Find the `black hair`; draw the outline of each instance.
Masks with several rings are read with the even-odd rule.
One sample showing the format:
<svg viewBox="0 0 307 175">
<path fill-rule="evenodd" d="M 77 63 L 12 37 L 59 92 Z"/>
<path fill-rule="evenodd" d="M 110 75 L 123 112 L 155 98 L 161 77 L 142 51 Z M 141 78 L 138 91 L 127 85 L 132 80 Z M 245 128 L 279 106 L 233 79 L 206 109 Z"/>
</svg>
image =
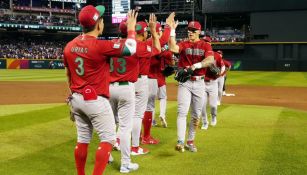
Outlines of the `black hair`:
<svg viewBox="0 0 307 175">
<path fill-rule="evenodd" d="M 95 27 L 97 23 L 101 21 L 102 18 L 103 20 L 103 16 L 101 16 L 101 18 L 100 16 L 96 22 L 96 24 L 90 27 L 84 27 L 82 28 L 83 32 L 84 33 L 88 33 L 96 29 L 95 28 Z"/>
</svg>

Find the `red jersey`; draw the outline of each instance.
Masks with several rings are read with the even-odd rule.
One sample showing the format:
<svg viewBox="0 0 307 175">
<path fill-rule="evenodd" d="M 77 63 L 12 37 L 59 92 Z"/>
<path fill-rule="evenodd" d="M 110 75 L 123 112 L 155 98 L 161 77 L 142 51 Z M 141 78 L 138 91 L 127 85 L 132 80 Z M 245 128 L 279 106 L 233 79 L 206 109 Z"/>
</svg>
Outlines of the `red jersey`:
<svg viewBox="0 0 307 175">
<path fill-rule="evenodd" d="M 114 56 L 121 56 L 125 45 L 119 41 L 115 41 L 99 40 L 95 37 L 87 35 L 80 35 L 71 41 L 67 44 L 64 50 L 64 63 L 67 68 L 69 72 L 69 83 L 71 91 L 74 92 L 81 93 L 85 86 L 90 85 L 96 90 L 97 94 L 102 96 L 109 97 L 109 84 L 110 80 L 109 75 L 109 57 Z"/>
<path fill-rule="evenodd" d="M 142 58 L 146 59 L 150 58 L 154 55 L 155 55 L 159 54 L 159 50 L 158 50 L 154 47 L 152 47 L 145 42 L 139 42 L 141 41 L 137 42 L 137 49 L 135 54 L 131 56 L 123 57 L 112 57 L 110 61 L 111 82 L 124 82 L 122 81 L 136 82 L 138 78 L 139 72 L 139 59 Z"/>
<path fill-rule="evenodd" d="M 157 74 L 158 87 L 160 87 L 164 85 L 166 85 L 165 77 L 162 72 L 165 68 L 166 65 L 172 65 L 172 63 L 173 57 L 172 59 L 173 53 L 169 51 L 165 51 L 163 52 L 159 55 L 161 57 L 160 68 Z"/>
<path fill-rule="evenodd" d="M 209 56 L 213 56 L 213 53 L 212 48 L 210 44 L 202 40 L 200 40 L 194 43 L 189 41 L 184 41 L 178 44 L 179 48 L 179 60 L 178 67 L 180 68 L 184 68 L 188 66 L 191 66 L 196 63 L 200 62 L 204 59 Z M 206 69 L 204 68 L 196 70 L 193 73 L 194 76 L 201 76 L 205 74 Z"/>
<path fill-rule="evenodd" d="M 144 58 L 144 57 L 140 59 L 140 74 L 143 75 L 149 75 L 150 66 L 151 62 L 150 59 L 152 58 Z M 159 40 L 160 41 L 160 45 L 163 46 L 168 42 L 170 35 L 170 28 L 167 26 L 165 26 L 165 30 L 164 30 L 163 34 Z M 152 40 L 151 38 L 146 41 L 148 45 L 152 46 Z"/>
<path fill-rule="evenodd" d="M 222 76 L 224 76 L 231 67 L 231 62 L 227 61 L 228 60 L 223 59 L 223 64 L 224 62 L 225 68 L 228 70 L 223 71 L 221 75 Z"/>
<path fill-rule="evenodd" d="M 225 69 L 224 63 L 220 54 L 216 52 L 214 52 L 214 57 L 216 66 L 222 70 L 223 69 Z M 213 80 L 217 79 L 220 75 L 217 75 L 210 70 L 211 69 L 207 67 L 206 69 L 205 80 Z"/>
</svg>

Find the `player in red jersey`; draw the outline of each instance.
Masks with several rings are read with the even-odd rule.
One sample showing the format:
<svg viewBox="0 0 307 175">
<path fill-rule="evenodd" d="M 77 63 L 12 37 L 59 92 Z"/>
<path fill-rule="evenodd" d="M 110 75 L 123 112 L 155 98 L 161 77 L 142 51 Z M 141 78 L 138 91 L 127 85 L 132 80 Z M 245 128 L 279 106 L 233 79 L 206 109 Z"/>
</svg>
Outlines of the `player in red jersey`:
<svg viewBox="0 0 307 175">
<path fill-rule="evenodd" d="M 78 175 L 85 175 L 85 167 L 88 149 L 88 145 L 91 141 L 93 129 L 97 131 L 100 141 L 99 147 L 96 152 L 96 157 L 93 175 L 101 175 L 105 168 L 109 158 L 111 150 L 116 138 L 115 124 L 112 110 L 108 100 L 109 96 L 109 56 L 128 56 L 136 53 L 135 28 L 137 13 L 129 10 L 127 24 L 128 36 L 127 40 L 120 42 L 116 42 L 97 39 L 98 35 L 102 34 L 104 27 L 103 17 L 102 16 L 105 10 L 104 6 L 96 6 L 88 5 L 81 9 L 79 16 L 79 21 L 83 28 L 83 34 L 77 37 L 68 43 L 64 50 L 64 63 L 66 68 L 69 85 L 72 94 L 70 99 L 71 111 L 76 123 L 78 139 L 75 149 L 75 159 Z"/>
<path fill-rule="evenodd" d="M 141 148 L 139 145 L 140 143 L 140 136 L 142 124 L 144 113 L 146 109 L 148 98 L 148 77 L 150 65 L 150 59 L 152 58 L 140 58 L 140 68 L 139 77 L 136 83 L 135 82 L 136 100 L 135 114 L 133 119 L 132 138 L 132 147 L 131 154 L 134 155 L 138 155 L 145 154 L 149 152 L 149 150 Z M 170 26 L 174 20 L 174 13 L 171 13 L 167 19 L 166 20 L 166 24 L 164 28 L 164 32 L 162 36 L 159 40 L 160 41 L 160 45 L 163 45 L 167 43 L 169 39 L 170 31 Z M 146 43 L 150 44 L 152 43 L 152 39 L 147 40 L 147 31 L 145 30 L 146 26 L 146 22 L 139 22 L 140 25 L 141 23 L 142 28 L 139 32 L 138 30 L 137 40 L 146 42 Z"/>
<path fill-rule="evenodd" d="M 208 129 L 208 125 L 207 108 L 207 103 L 209 100 L 209 105 L 210 107 L 212 120 L 211 121 L 211 125 L 214 126 L 217 124 L 217 116 L 218 96 L 218 80 L 217 80 L 220 76 L 221 72 L 217 73 L 212 71 L 208 68 L 206 68 L 205 80 L 205 94 L 204 105 L 202 111 L 202 115 L 201 115 L 203 120 L 202 123 L 203 123 L 201 129 L 207 130 Z M 223 63 L 221 55 L 217 52 L 214 52 L 215 65 L 221 70 L 225 69 L 224 63 Z"/>
<path fill-rule="evenodd" d="M 161 58 L 160 70 L 157 75 L 158 85 L 158 93 L 157 95 L 160 102 L 160 111 L 159 118 L 161 122 L 161 125 L 165 128 L 167 127 L 166 112 L 167 104 L 167 100 L 166 81 L 166 75 L 163 74 L 163 72 L 167 66 L 174 66 L 175 64 L 175 62 L 173 58 L 173 53 L 169 51 L 168 52 L 168 48 L 164 48 L 167 49 L 160 55 L 162 59 Z M 163 52 L 163 47 L 162 50 Z M 168 74 L 167 76 L 169 76 Z"/>
<path fill-rule="evenodd" d="M 228 61 L 224 59 L 223 60 L 225 66 L 225 70 L 221 72 L 221 76 L 218 79 L 218 105 L 220 105 L 222 100 L 222 96 L 225 95 L 226 95 L 226 90 L 225 92 L 226 86 L 227 73 L 231 68 L 231 62 Z M 218 51 L 216 52 L 220 53 L 220 54 L 223 59 L 223 53 L 222 51 Z"/>
<path fill-rule="evenodd" d="M 131 151 L 131 140 L 132 122 L 132 118 L 135 113 L 135 90 L 134 83 L 137 81 L 139 73 L 139 58 L 143 57 L 147 57 L 149 58 L 160 53 L 161 49 L 159 39 L 157 33 L 152 33 L 153 40 L 153 47 L 145 42 L 137 42 L 137 49 L 136 54 L 132 56 L 122 57 L 111 57 L 110 67 L 111 77 L 110 92 L 111 96 L 110 101 L 114 114 L 118 119 L 119 126 L 117 135 L 118 137 L 117 142 L 118 148 L 121 152 L 121 164 L 120 173 L 129 173 L 130 171 L 138 169 L 138 164 L 134 163 L 131 163 L 130 155 Z M 156 26 L 156 18 L 154 14 L 151 14 L 149 20 L 149 27 L 153 30 Z M 120 30 L 122 34 L 125 38 L 127 34 L 127 26 L 124 20 L 120 25 Z"/>
<path fill-rule="evenodd" d="M 159 55 L 152 57 L 150 60 L 150 64 L 148 76 L 148 97 L 147 108 L 144 114 L 143 122 L 142 120 L 144 131 L 143 129 L 142 144 L 158 144 L 159 140 L 153 138 L 150 133 L 151 129 L 153 116 L 155 107 L 155 100 L 157 93 L 158 88 L 157 79 L 157 72 L 159 71 L 160 63 L 160 55 L 158 56 Z M 158 22 L 155 29 L 150 31 L 158 33 L 159 37 L 159 39 L 162 35 L 162 28 L 160 24 Z"/>
<path fill-rule="evenodd" d="M 179 53 L 179 60 L 178 67 L 185 69 L 190 72 L 193 71 L 192 77 L 187 81 L 183 83 L 179 83 L 178 90 L 178 109 L 177 128 L 177 132 L 178 140 L 175 149 L 183 153 L 185 149 L 184 147 L 186 128 L 186 124 L 187 114 L 191 105 L 191 120 L 189 128 L 188 137 L 186 147 L 189 151 L 196 152 L 198 151 L 194 143 L 195 133 L 197 127 L 199 123 L 199 117 L 201 113 L 204 101 L 204 93 L 205 85 L 204 81 L 205 69 L 203 68 L 210 66 L 214 61 L 213 53 L 211 45 L 202 40 L 201 41 L 199 37 L 201 30 L 201 26 L 199 22 L 195 21 L 191 21 L 188 25 L 188 36 L 189 40 L 181 42 L 177 46 L 174 35 L 173 36 L 171 32 L 171 37 L 169 49 L 175 53 Z M 179 24 L 176 23 L 175 26 Z"/>
</svg>

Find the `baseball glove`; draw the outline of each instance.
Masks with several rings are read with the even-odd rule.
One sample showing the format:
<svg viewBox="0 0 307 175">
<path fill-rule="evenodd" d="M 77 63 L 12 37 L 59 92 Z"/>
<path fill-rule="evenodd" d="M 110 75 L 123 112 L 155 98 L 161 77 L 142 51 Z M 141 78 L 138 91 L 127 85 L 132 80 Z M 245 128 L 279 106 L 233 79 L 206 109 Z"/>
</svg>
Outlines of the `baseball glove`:
<svg viewBox="0 0 307 175">
<path fill-rule="evenodd" d="M 221 72 L 220 68 L 219 68 L 214 64 L 212 64 L 209 68 L 211 72 L 215 74 L 215 75 L 219 75 Z"/>
<path fill-rule="evenodd" d="M 191 75 L 193 74 L 193 70 L 190 68 L 185 69 L 181 68 L 179 68 L 176 73 L 174 78 L 179 82 L 183 83 L 190 79 Z"/>
<path fill-rule="evenodd" d="M 166 66 L 164 70 L 163 69 L 162 74 L 166 77 L 167 77 L 171 75 L 175 72 L 175 69 L 171 66 Z"/>
</svg>

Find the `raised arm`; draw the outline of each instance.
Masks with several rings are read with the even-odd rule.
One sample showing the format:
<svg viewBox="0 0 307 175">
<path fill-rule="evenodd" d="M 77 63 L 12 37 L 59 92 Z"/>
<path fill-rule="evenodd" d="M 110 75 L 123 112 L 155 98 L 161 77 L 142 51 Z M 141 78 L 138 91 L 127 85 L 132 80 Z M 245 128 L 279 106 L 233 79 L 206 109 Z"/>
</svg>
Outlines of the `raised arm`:
<svg viewBox="0 0 307 175">
<path fill-rule="evenodd" d="M 149 23 L 148 23 L 152 36 L 152 46 L 156 48 L 160 53 L 161 51 L 161 45 L 159 40 L 159 36 L 157 32 L 156 31 L 156 22 L 157 24 L 156 16 L 154 14 L 150 14 L 149 21 Z"/>
<path fill-rule="evenodd" d="M 180 50 L 178 45 L 176 43 L 176 36 L 175 29 L 176 29 L 178 25 L 178 21 L 175 22 L 173 19 L 172 21 L 170 21 L 171 32 L 170 36 L 169 45 L 169 50 L 174 53 L 179 53 L 179 49 Z"/>
<path fill-rule="evenodd" d="M 133 10 L 129 10 L 127 16 L 127 31 L 128 35 L 127 36 L 127 40 L 125 41 L 123 50 L 122 55 L 124 56 L 128 56 L 133 55 L 136 51 L 136 45 L 135 35 L 136 35 L 135 31 L 135 27 L 138 14 L 137 12 Z"/>
</svg>

